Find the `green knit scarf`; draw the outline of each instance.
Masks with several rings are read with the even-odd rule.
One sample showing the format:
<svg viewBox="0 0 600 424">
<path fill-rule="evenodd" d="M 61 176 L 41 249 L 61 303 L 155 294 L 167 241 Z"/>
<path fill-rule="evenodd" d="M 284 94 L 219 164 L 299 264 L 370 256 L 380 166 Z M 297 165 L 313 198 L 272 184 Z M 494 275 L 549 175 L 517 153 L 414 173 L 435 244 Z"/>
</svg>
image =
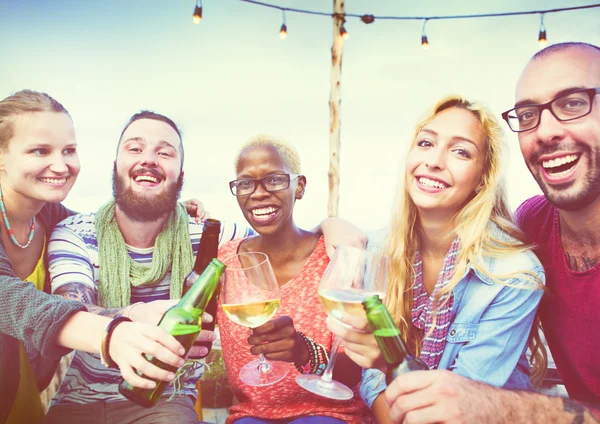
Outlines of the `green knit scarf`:
<svg viewBox="0 0 600 424">
<path fill-rule="evenodd" d="M 175 210 L 171 214 L 163 229 L 156 238 L 153 253 L 152 263 L 149 267 L 134 261 L 130 258 L 125 242 L 114 216 L 115 208 L 115 201 L 111 200 L 97 211 L 95 219 L 98 247 L 99 278 L 98 285 L 99 305 L 106 308 L 124 307 L 130 304 L 131 286 L 137 287 L 156 283 L 163 279 L 171 268 L 170 299 L 177 299 L 181 297 L 184 279 L 193 266 L 193 253 L 189 237 L 188 222 L 188 215 L 184 207 L 178 203 Z"/>
</svg>

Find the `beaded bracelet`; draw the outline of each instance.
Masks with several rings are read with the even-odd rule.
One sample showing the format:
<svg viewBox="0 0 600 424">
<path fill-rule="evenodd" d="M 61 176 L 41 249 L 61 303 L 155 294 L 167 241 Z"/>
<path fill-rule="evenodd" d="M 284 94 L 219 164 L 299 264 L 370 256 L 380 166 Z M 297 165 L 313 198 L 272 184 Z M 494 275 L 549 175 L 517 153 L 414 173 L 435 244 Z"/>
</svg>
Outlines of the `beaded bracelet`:
<svg viewBox="0 0 600 424">
<path fill-rule="evenodd" d="M 110 321 L 105 330 L 102 340 L 100 357 L 101 363 L 105 366 L 109 368 L 117 368 L 117 364 L 113 360 L 110 355 L 110 342 L 114 331 L 118 325 L 124 322 L 131 322 L 132 320 L 127 317 L 123 316 L 117 316 Z"/>
<path fill-rule="evenodd" d="M 303 338 L 309 354 L 309 361 L 304 365 L 294 362 L 296 369 L 303 374 L 311 374 L 322 375 L 327 366 L 329 358 L 328 357 L 327 350 L 321 345 L 317 343 L 307 336 L 300 332 L 297 333 Z"/>
</svg>

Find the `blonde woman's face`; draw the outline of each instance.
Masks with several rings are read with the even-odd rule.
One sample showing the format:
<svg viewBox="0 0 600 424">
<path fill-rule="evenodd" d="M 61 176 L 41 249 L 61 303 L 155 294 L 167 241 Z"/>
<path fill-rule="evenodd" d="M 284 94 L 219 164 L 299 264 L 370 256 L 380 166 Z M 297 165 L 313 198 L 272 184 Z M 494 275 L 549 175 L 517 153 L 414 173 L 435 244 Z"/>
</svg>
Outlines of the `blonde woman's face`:
<svg viewBox="0 0 600 424">
<path fill-rule="evenodd" d="M 419 132 L 407 157 L 406 175 L 407 191 L 420 213 L 433 212 L 451 216 L 458 212 L 478 189 L 481 183 L 487 145 L 486 137 L 477 118 L 469 111 L 461 108 L 453 107 L 439 113 Z"/>
<path fill-rule="evenodd" d="M 19 115 L 14 120 L 14 134 L 7 146 L 0 151 L 0 174 L 4 196 L 20 196 L 33 200 L 43 202 L 59 202 L 64 200 L 74 183 L 80 171 L 80 164 L 77 152 L 77 146 L 73 124 L 70 117 L 66 113 L 48 112 L 36 112 Z"/>
</svg>

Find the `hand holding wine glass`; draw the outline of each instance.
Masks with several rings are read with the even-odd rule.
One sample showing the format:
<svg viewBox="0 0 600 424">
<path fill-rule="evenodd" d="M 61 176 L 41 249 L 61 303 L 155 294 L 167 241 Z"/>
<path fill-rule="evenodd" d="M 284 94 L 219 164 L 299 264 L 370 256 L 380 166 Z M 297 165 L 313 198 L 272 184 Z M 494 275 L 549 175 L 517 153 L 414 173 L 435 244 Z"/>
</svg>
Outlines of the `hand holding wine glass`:
<svg viewBox="0 0 600 424">
<path fill-rule="evenodd" d="M 304 362 L 308 361 L 309 353 L 303 338 L 295 329 L 293 319 L 288 316 L 280 316 L 252 330 L 252 334 L 248 339 L 248 343 L 252 346 L 251 353 L 257 355 L 262 353 L 266 359 L 289 362 Z"/>
<path fill-rule="evenodd" d="M 238 324 L 250 328 L 257 328 L 269 321 L 276 311 L 280 302 L 279 287 L 267 255 L 259 252 L 247 252 L 234 255 L 224 259 L 223 261 L 227 267 L 224 274 L 225 278 L 221 294 L 223 312 L 229 319 Z M 276 383 L 285 377 L 289 371 L 289 364 L 281 362 L 268 362 L 261 352 L 259 358 L 248 363 L 240 371 L 240 379 L 246 384 L 253 386 L 264 386 Z"/>
<path fill-rule="evenodd" d="M 376 253 L 348 246 L 339 246 L 336 250 L 334 256 L 322 277 L 319 289 L 319 295 L 323 308 L 330 317 L 339 319 L 348 314 L 365 319 L 366 317 L 362 302 L 365 298 L 375 294 L 383 299 L 386 290 L 388 261 L 387 257 Z M 314 375 L 301 375 L 296 378 L 297 383 L 306 390 L 319 395 L 333 399 L 344 400 L 352 398 L 354 394 L 348 387 L 332 379 L 332 373 L 341 339 L 336 337 L 330 354 L 330 358 L 326 369 L 322 377 Z M 343 321 L 338 321 L 343 325 Z"/>
</svg>

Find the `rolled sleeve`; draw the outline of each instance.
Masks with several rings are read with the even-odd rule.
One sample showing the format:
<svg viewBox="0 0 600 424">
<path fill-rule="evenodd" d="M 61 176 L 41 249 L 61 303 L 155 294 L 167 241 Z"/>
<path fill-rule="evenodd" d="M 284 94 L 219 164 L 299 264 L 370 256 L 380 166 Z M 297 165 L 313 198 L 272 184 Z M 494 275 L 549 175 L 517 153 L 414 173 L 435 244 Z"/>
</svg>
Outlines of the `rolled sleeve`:
<svg viewBox="0 0 600 424">
<path fill-rule="evenodd" d="M 362 374 L 362 380 L 360 386 L 360 395 L 364 402 L 371 408 L 373 403 L 380 393 L 384 391 L 387 387 L 384 373 L 377 369 L 363 369 Z"/>
</svg>

